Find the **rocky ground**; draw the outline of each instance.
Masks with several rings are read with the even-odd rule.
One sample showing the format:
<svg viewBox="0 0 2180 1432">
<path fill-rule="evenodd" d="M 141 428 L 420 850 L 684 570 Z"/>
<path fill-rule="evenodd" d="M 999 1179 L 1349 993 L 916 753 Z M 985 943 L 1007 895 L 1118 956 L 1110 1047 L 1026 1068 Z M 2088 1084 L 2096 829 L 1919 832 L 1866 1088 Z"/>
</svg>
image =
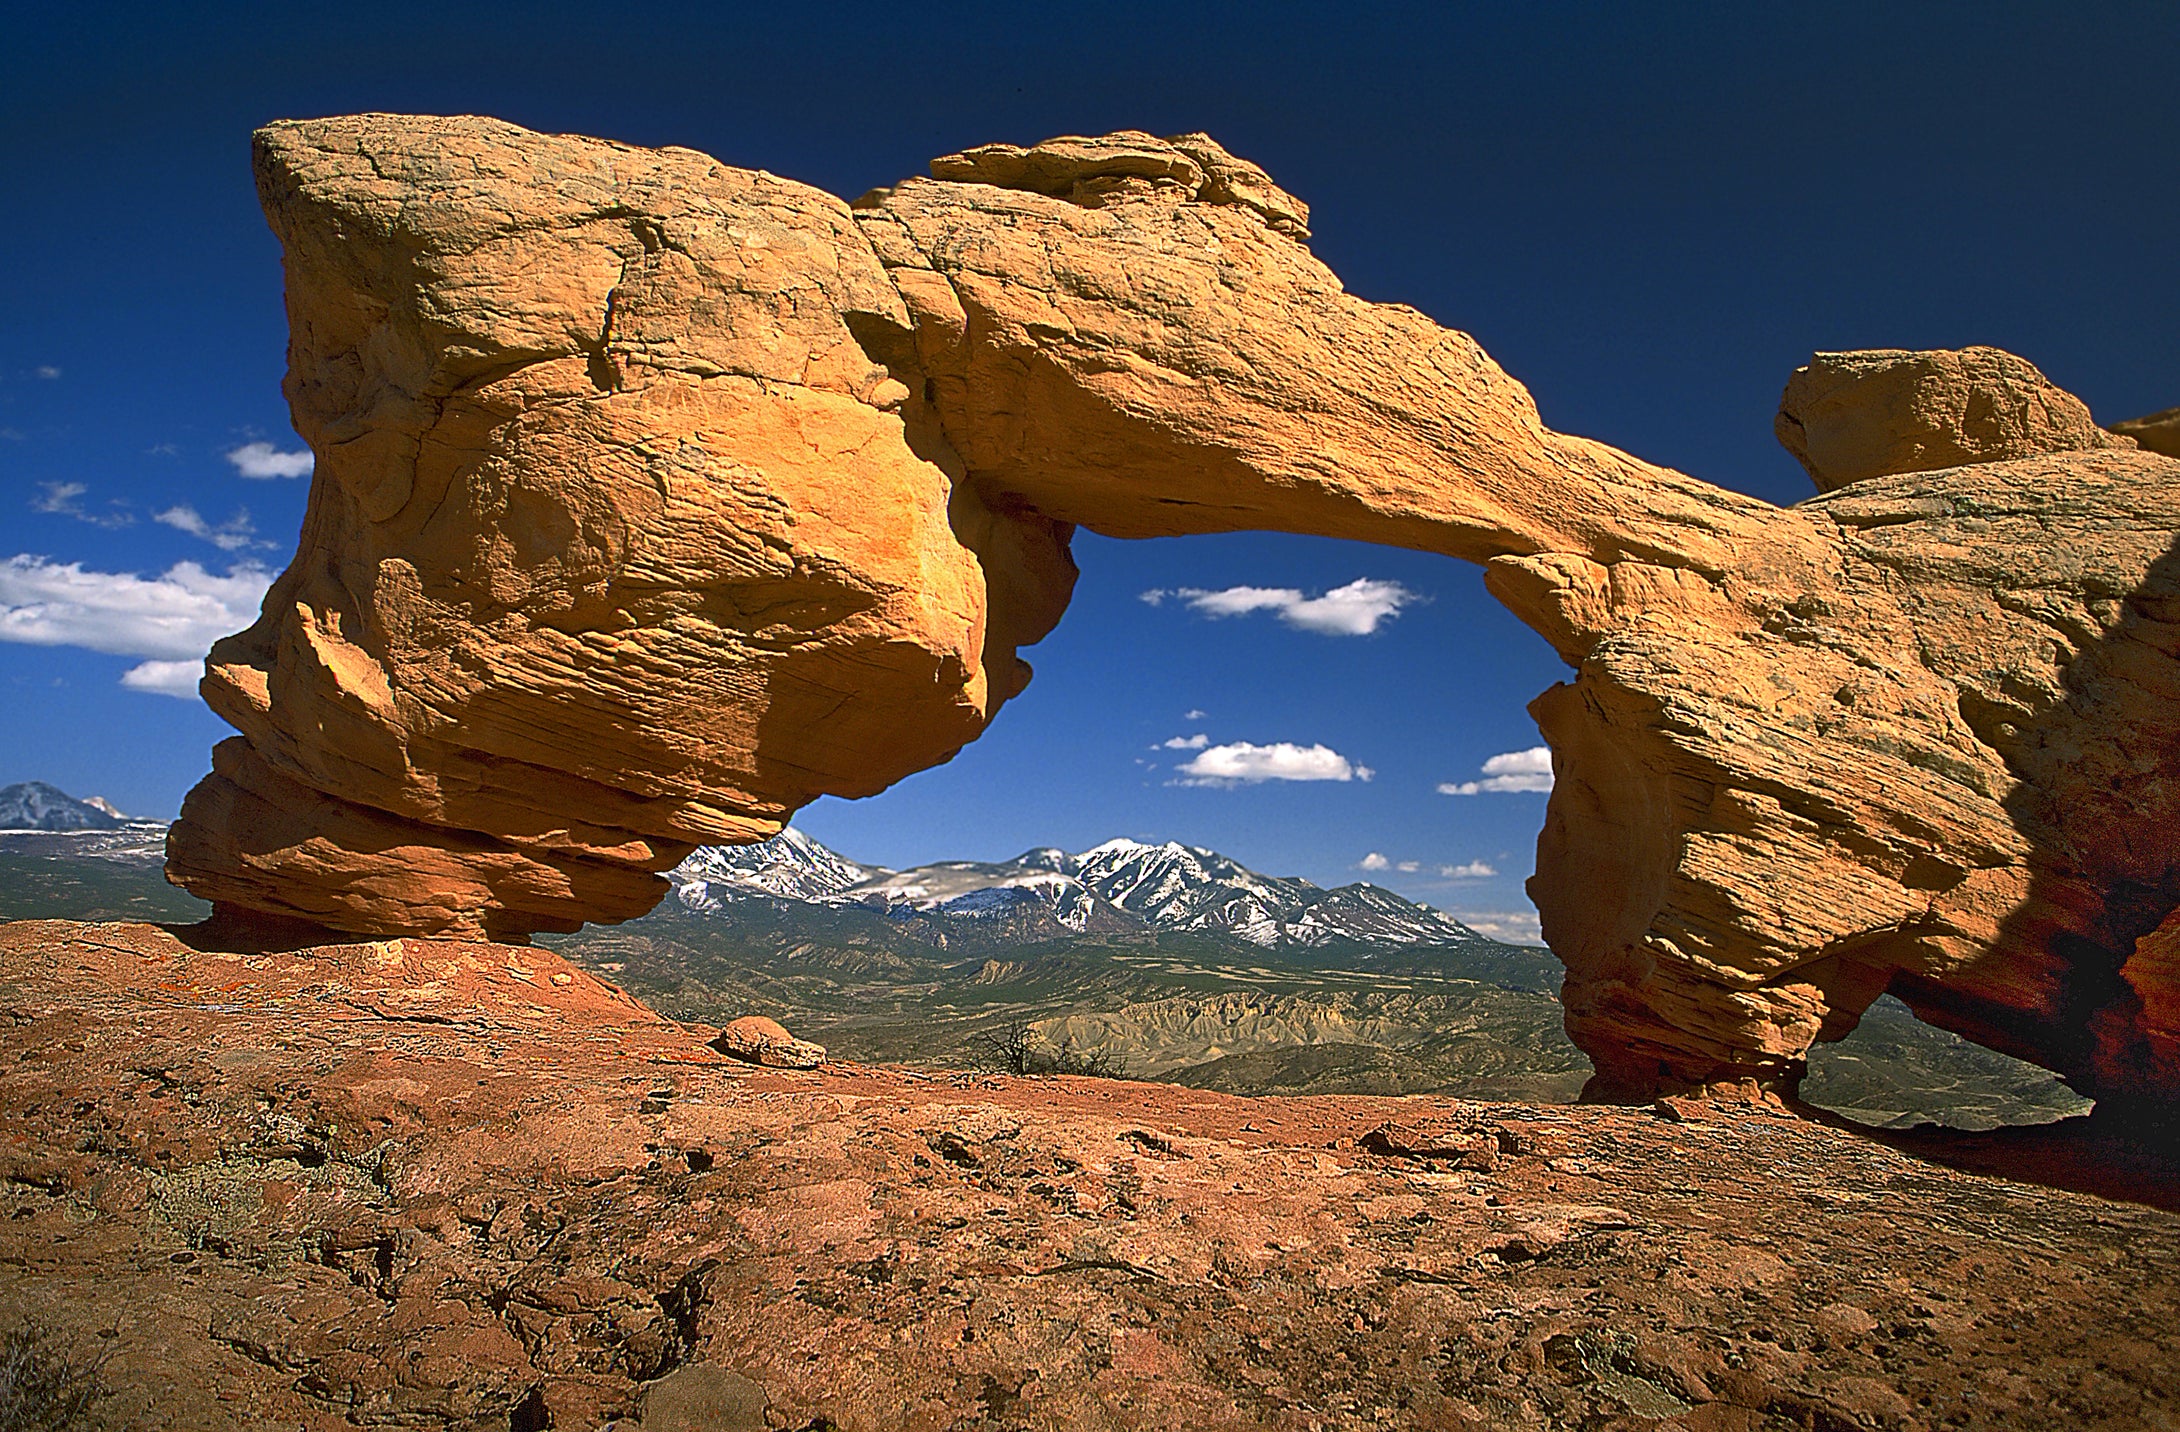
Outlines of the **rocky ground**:
<svg viewBox="0 0 2180 1432">
<path fill-rule="evenodd" d="M 807 1074 L 743 1066 L 548 950 L 409 940 L 260 955 L 197 950 L 156 926 L 45 921 L 0 927 L 0 1307 L 101 1365 L 106 1422 L 126 1427 L 731 1428 L 1671 1427 L 1691 1429 L 2180 1426 L 2180 1221 L 2171 1169 L 2108 1143 L 2087 1120 L 2030 1133 L 1872 1138 L 1751 1108 L 1535 1106 L 1422 1098 L 1245 1099 L 1163 1085 L 942 1076 L 843 1064 Z"/>
</svg>

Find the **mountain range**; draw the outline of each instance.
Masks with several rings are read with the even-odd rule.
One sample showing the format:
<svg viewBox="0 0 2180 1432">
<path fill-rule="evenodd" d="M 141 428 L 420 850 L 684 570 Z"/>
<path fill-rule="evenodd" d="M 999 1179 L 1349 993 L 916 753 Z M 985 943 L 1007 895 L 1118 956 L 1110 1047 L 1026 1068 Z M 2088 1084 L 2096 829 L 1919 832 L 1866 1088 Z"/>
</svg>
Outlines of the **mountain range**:
<svg viewBox="0 0 2180 1432">
<path fill-rule="evenodd" d="M 865 907 L 901 920 L 923 920 L 960 928 L 968 922 L 1004 925 L 1015 937 L 1048 938 L 1141 931 L 1222 935 L 1267 950 L 1319 949 L 1335 945 L 1460 947 L 1497 945 L 1450 916 L 1364 881 L 1328 890 L 1300 878 L 1265 876 L 1205 847 L 1115 839 L 1078 853 L 1038 847 L 1004 862 L 941 861 L 898 871 L 856 863 L 792 828 L 771 840 L 746 847 L 704 847 L 670 874 L 682 907 L 694 913 L 722 913 L 750 901 Z"/>
<path fill-rule="evenodd" d="M 0 788 L 0 830 L 14 831 L 25 830 L 52 832 L 119 829 L 131 823 L 129 818 L 100 796 L 76 799 L 55 787 L 40 781 L 26 781 Z"/>
</svg>

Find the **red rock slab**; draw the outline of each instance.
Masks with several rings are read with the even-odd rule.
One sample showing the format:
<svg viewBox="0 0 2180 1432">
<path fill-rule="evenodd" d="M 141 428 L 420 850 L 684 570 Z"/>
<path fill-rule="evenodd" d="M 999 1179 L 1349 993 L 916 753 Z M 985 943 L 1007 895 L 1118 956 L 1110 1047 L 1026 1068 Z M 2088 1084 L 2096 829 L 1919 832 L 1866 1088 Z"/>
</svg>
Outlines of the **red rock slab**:
<svg viewBox="0 0 2180 1432">
<path fill-rule="evenodd" d="M 761 1403 L 772 1428 L 2170 1427 L 2180 1391 L 2169 1335 L 2180 1316 L 2180 1221 L 2159 1209 L 1945 1168 L 1842 1130 L 1730 1107 L 1643 1110 L 1406 1098 L 1245 1099 L 1142 1083 L 915 1074 L 846 1064 L 811 1073 L 753 1068 L 704 1047 L 713 1030 L 676 1025 L 544 950 L 414 939 L 250 956 L 195 950 L 156 926 L 21 922 L 0 930 L 0 1299 L 105 1361 L 111 1414 L 132 1427 L 594 1428 L 645 1409 Z"/>
</svg>

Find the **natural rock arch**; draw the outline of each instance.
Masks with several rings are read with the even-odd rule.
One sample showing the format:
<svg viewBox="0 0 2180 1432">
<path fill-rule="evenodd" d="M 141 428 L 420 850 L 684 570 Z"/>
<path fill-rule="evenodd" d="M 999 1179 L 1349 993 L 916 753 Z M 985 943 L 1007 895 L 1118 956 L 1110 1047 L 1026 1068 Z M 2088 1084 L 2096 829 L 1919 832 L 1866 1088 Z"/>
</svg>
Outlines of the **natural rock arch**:
<svg viewBox="0 0 2180 1432">
<path fill-rule="evenodd" d="M 1813 1038 L 1841 1035 L 1889 987 L 1926 1015 L 2114 1097 L 2169 1100 L 2180 1080 L 2171 913 L 2180 905 L 2180 575 L 2180 463 L 2107 436 L 2024 363 L 1993 351 L 1819 359 L 1790 392 L 1782 431 L 1830 492 L 1782 509 L 1544 428 L 1528 395 L 1470 340 L 1405 307 L 1355 300 L 1305 248 L 1307 208 L 1204 136 L 1120 135 L 974 150 L 854 203 L 696 154 L 534 134 L 493 120 L 363 116 L 269 126 L 256 137 L 260 193 L 287 255 L 292 411 L 319 458 L 300 550 L 251 629 L 214 647 L 203 693 L 236 727 L 169 836 L 169 877 L 220 906 L 367 934 L 517 935 L 642 914 L 693 843 L 761 839 L 818 794 L 866 795 L 958 751 L 1028 679 L 1015 650 L 1050 631 L 1068 601 L 1073 525 L 1123 537 L 1271 528 L 1406 546 L 1486 563 L 1487 585 L 1576 669 L 1534 705 L 1558 771 L 1531 891 L 1567 973 L 1568 1025 L 1610 1095 L 1737 1080 L 1790 1085 Z M 1874 411 L 1914 429 L 1904 446 L 1840 436 Z"/>
</svg>

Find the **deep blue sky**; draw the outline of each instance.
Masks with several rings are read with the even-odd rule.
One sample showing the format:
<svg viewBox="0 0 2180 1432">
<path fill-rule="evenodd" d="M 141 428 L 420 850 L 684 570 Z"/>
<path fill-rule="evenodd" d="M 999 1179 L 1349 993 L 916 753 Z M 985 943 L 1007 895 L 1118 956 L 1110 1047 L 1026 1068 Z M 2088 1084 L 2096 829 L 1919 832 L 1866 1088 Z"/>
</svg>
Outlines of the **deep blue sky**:
<svg viewBox="0 0 2180 1432">
<path fill-rule="evenodd" d="M 1536 394 L 1547 422 L 1777 501 L 1806 495 L 1805 479 L 1769 436 L 1784 377 L 1815 348 L 1997 344 L 2030 357 L 2107 421 L 2180 403 L 2180 288 L 2172 274 L 2180 199 L 2169 170 L 2180 145 L 2180 6 L 2162 5 L 1164 5 L 53 7 L 14 15 L 0 62 L 0 275 L 0 555 L 152 577 L 191 559 L 217 580 L 241 557 L 284 564 L 301 514 L 302 482 L 244 479 L 223 455 L 253 439 L 295 448 L 278 391 L 284 348 L 277 252 L 256 211 L 246 162 L 249 129 L 277 117 L 372 109 L 490 113 L 537 128 L 686 145 L 852 195 L 972 143 L 1125 127 L 1209 131 L 1314 205 L 1314 249 L 1362 296 L 1406 302 L 1474 335 Z M 874 801 L 814 807 L 803 825 L 854 856 L 893 863 L 1138 834 L 1213 845 L 1264 869 L 1338 882 L 1371 851 L 1432 867 L 1484 860 L 1499 876 L 1453 883 L 1392 870 L 1374 878 L 1458 910 L 1518 910 L 1542 796 L 1438 796 L 1491 755 L 1535 743 L 1522 703 L 1562 673 L 1547 650 L 1485 599 L 1473 570 L 1416 556 L 1277 536 L 1131 544 L 1084 538 L 1076 611 L 1032 658 L 1041 675 L 978 747 Z M 151 814 L 170 814 L 223 729 L 200 705 L 119 685 L 144 656 L 0 641 L 0 781 L 38 777 Z M 1364 576 L 1429 595 L 1365 638 L 1313 635 L 1260 615 L 1217 622 L 1136 599 L 1148 587 L 1292 586 L 1314 593 Z M 1372 781 L 1178 788 L 1152 742 L 1201 730 L 1213 741 L 1321 743 L 1378 772 Z M 224 550 L 185 529 L 184 504 L 212 531 L 247 507 L 259 546 Z"/>
</svg>

